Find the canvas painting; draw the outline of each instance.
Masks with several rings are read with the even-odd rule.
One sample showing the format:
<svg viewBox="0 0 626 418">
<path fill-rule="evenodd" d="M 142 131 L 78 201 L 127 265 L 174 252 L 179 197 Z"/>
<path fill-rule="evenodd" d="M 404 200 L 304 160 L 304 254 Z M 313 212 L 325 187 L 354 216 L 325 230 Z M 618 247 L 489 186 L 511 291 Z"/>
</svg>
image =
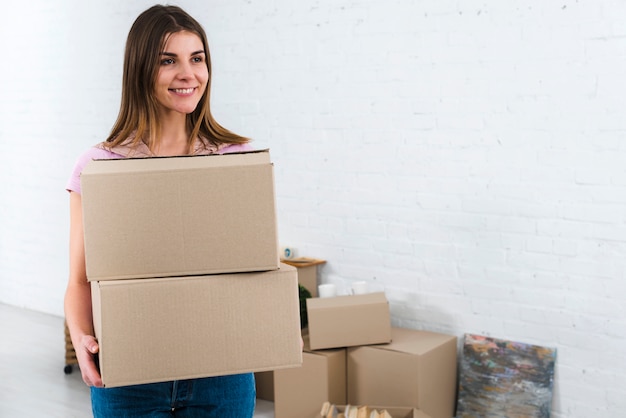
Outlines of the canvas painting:
<svg viewBox="0 0 626 418">
<path fill-rule="evenodd" d="M 475 335 L 465 334 L 463 350 L 460 368 L 460 384 L 457 411 L 457 418 L 520 418 L 524 417 L 549 418 L 551 410 L 556 353 L 556 349 Z"/>
</svg>

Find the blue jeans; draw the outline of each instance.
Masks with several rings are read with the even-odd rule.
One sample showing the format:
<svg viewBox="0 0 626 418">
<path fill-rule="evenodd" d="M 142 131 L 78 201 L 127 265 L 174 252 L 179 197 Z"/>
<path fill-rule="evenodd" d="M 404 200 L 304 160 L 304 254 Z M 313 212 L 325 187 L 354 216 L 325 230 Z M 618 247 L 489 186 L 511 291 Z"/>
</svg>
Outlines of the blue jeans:
<svg viewBox="0 0 626 418">
<path fill-rule="evenodd" d="M 254 378 L 252 373 L 244 374 L 175 381 L 110 388 L 91 388 L 92 410 L 95 418 L 176 417 L 192 418 L 196 417 L 235 418 L 253 418 L 256 396 Z"/>
</svg>

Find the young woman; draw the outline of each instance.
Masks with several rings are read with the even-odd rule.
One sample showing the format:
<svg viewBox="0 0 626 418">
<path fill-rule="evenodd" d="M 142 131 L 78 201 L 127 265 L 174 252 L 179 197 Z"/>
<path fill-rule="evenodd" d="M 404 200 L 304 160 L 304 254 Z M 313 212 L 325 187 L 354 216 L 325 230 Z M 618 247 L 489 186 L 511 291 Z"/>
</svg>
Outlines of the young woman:
<svg viewBox="0 0 626 418">
<path fill-rule="evenodd" d="M 67 187 L 70 192 L 70 273 L 65 298 L 65 315 L 83 379 L 91 388 L 92 406 L 94 417 L 159 417 L 163 416 L 248 418 L 253 416 L 255 401 L 254 377 L 251 373 L 237 375 L 111 388 L 104 388 L 95 361 L 99 348 L 93 332 L 90 285 L 86 279 L 80 183 L 79 176 L 86 163 L 92 159 L 222 153 L 234 152 L 251 149 L 246 138 L 237 135 L 220 126 L 213 118 L 210 111 L 210 93 L 211 65 L 206 35 L 200 24 L 179 7 L 157 5 L 141 13 L 132 26 L 127 39 L 124 62 L 122 96 L 119 115 L 108 138 L 79 157 Z"/>
</svg>

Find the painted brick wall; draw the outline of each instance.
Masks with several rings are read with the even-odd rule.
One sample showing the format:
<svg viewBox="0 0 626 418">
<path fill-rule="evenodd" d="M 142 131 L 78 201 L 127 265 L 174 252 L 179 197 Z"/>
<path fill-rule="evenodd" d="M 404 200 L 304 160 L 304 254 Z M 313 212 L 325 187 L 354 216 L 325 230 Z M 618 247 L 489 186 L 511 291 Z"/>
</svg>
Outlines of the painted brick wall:
<svg viewBox="0 0 626 418">
<path fill-rule="evenodd" d="M 626 415 L 626 256 L 626 85 L 623 81 L 626 70 L 626 3 L 614 0 L 513 1 L 289 1 L 179 1 L 206 26 L 212 47 L 214 116 L 227 127 L 254 138 L 257 148 L 270 147 L 275 164 L 281 242 L 296 247 L 302 255 L 327 259 L 320 279 L 347 287 L 352 280 L 367 280 L 387 292 L 395 325 L 455 334 L 474 333 L 556 347 L 558 354 L 553 417 L 612 417 Z M 0 156 L 0 301 L 61 315 L 67 268 L 67 196 L 62 190 L 76 155 L 106 135 L 118 109 L 123 40 L 134 17 L 152 2 L 110 1 L 88 6 L 72 0 L 60 8 L 39 0 L 36 8 L 12 3 L 6 25 L 0 26 L 6 62 L 0 68 L 0 141 L 3 151 Z"/>
</svg>

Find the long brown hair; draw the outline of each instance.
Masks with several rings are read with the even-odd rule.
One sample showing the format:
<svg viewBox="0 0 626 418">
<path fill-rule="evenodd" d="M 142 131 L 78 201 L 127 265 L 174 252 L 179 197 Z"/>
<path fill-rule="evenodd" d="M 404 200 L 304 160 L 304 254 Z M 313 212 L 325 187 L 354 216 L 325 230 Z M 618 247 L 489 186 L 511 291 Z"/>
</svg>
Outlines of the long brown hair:
<svg viewBox="0 0 626 418">
<path fill-rule="evenodd" d="M 196 109 L 187 116 L 187 129 L 190 134 L 188 140 L 188 152 L 192 153 L 195 140 L 199 137 L 205 147 L 218 147 L 222 144 L 239 144 L 249 142 L 248 138 L 237 135 L 226 129 L 216 122 L 210 111 L 211 62 L 206 34 L 201 25 L 192 17 L 179 7 L 171 6 L 155 5 L 139 15 L 130 29 L 127 40 L 124 59 L 122 93 L 120 109 L 117 119 L 104 145 L 111 148 L 121 144 L 136 146 L 143 142 L 153 151 L 158 144 L 160 128 L 158 113 L 159 105 L 155 95 L 155 85 L 159 69 L 160 55 L 164 48 L 168 36 L 184 30 L 196 34 L 202 41 L 206 55 L 206 63 L 209 75 L 206 89 Z"/>
</svg>

